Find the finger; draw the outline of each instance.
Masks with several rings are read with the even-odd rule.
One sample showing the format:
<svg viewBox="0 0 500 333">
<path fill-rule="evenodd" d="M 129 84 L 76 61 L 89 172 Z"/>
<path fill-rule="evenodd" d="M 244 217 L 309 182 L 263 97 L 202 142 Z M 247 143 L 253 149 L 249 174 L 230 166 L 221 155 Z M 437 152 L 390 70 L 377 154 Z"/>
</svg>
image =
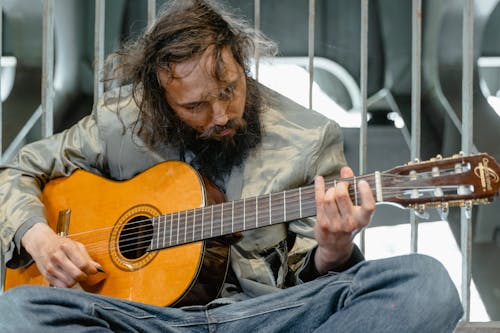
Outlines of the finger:
<svg viewBox="0 0 500 333">
<path fill-rule="evenodd" d="M 341 178 L 349 178 L 354 176 L 354 174 L 351 168 L 347 166 L 345 166 L 341 168 L 340 175 Z"/>
<path fill-rule="evenodd" d="M 45 278 L 49 284 L 51 286 L 61 288 L 67 288 L 72 286 L 66 284 L 66 282 L 62 282 L 64 281 L 58 279 L 57 277 L 47 273 L 45 276 Z"/>
<path fill-rule="evenodd" d="M 95 274 L 99 271 L 96 268 L 101 266 L 91 258 L 83 244 L 77 242 L 71 241 L 71 243 L 67 244 L 64 248 L 66 255 L 69 259 L 74 265 L 79 270 L 86 275 L 90 274 Z"/>
<path fill-rule="evenodd" d="M 52 259 L 48 268 L 48 272 L 59 280 L 63 282 L 68 286 L 72 286 L 77 282 L 82 280 L 86 278 L 87 274 L 80 269 L 70 258 L 67 254 L 67 252 L 63 250 L 55 254 Z M 65 247 L 63 244 L 60 249 L 64 249 Z"/>
<path fill-rule="evenodd" d="M 361 202 L 361 211 L 364 218 L 369 220 L 376 207 L 374 198 L 373 193 L 370 186 L 365 180 L 362 180 L 358 182 L 358 189 L 360 194 Z"/>
<path fill-rule="evenodd" d="M 45 267 L 45 274 L 43 274 L 51 285 L 58 287 L 72 287 L 77 282 L 75 278 L 68 272 L 72 270 L 64 265 L 67 264 L 62 265 L 58 264 L 56 260 L 55 260 L 48 263 Z"/>
<path fill-rule="evenodd" d="M 342 182 L 336 185 L 335 192 L 335 199 L 339 212 L 340 216 L 344 219 L 348 219 L 352 214 L 353 205 L 350 197 L 349 190 L 349 182 Z"/>
<path fill-rule="evenodd" d="M 314 181 L 315 201 L 318 208 L 318 204 L 322 203 L 324 201 L 325 193 L 325 182 L 323 177 L 321 176 L 317 176 Z"/>
</svg>

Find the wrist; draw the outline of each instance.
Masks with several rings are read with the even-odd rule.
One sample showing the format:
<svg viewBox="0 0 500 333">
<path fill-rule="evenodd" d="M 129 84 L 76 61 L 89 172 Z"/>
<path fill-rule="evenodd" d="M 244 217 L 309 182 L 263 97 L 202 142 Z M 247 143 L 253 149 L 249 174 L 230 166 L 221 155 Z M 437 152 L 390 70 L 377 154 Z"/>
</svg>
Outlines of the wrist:
<svg viewBox="0 0 500 333">
<path fill-rule="evenodd" d="M 337 267 L 341 267 L 350 259 L 354 246 L 352 242 L 349 244 L 345 246 L 341 250 L 335 249 L 337 250 L 328 249 L 320 246 L 316 249 L 314 257 L 314 263 L 317 270 L 320 274 L 324 274 L 330 271 L 335 271 Z"/>
<path fill-rule="evenodd" d="M 25 232 L 21 239 L 21 245 L 25 248 L 28 253 L 33 254 L 34 251 L 37 251 L 38 243 L 41 239 L 42 240 L 46 241 L 50 236 L 55 235 L 54 231 L 44 222 L 38 222 L 33 225 L 27 230 Z"/>
</svg>

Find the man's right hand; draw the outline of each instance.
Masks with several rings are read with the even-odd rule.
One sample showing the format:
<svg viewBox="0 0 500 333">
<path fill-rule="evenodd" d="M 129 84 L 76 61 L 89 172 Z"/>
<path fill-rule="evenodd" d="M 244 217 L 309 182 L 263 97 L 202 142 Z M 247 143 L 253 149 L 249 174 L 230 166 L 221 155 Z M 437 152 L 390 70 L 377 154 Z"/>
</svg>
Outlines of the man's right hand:
<svg viewBox="0 0 500 333">
<path fill-rule="evenodd" d="M 32 257 L 36 264 L 40 272 L 51 285 L 57 287 L 73 287 L 77 282 L 85 280 L 90 275 L 96 274 L 100 265 L 90 257 L 83 244 L 79 243 L 68 238 L 59 236 L 45 223 L 37 223 L 26 232 L 21 240 L 22 245 Z"/>
</svg>

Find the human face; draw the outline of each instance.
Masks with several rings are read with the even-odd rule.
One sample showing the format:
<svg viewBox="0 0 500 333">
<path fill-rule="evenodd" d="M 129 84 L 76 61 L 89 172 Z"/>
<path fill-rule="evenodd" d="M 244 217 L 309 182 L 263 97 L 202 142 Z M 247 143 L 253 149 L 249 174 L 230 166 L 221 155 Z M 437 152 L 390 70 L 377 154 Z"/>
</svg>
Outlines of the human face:
<svg viewBox="0 0 500 333">
<path fill-rule="evenodd" d="M 230 50 L 226 49 L 222 50 L 221 55 L 223 65 L 222 76 L 219 81 L 214 75 L 213 71 L 215 58 L 210 47 L 200 57 L 180 63 L 171 65 L 171 73 L 164 69 L 159 69 L 158 76 L 161 84 L 164 89 L 166 101 L 171 107 L 181 120 L 198 132 L 202 137 L 219 140 L 225 137 L 232 137 L 243 122 L 243 113 L 245 108 L 246 86 L 246 80 L 244 70 L 235 60 Z"/>
</svg>

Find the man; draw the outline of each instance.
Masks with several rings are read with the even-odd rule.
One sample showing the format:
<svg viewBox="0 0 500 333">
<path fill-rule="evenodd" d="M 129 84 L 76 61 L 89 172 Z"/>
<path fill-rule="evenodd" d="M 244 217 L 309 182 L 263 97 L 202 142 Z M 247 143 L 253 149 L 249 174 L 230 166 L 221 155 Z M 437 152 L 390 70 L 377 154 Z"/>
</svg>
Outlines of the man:
<svg viewBox="0 0 500 333">
<path fill-rule="evenodd" d="M 130 85 L 108 91 L 91 114 L 69 129 L 52 137 L 26 146 L 0 174 L 1 215 L 1 234 L 10 267 L 19 267 L 33 260 L 47 281 L 56 288 L 24 286 L 12 289 L 0 297 L 0 331 L 5 332 L 99 331 L 130 332 L 203 332 L 208 331 L 307 332 L 451 332 L 462 314 L 457 293 L 444 268 L 430 257 L 415 255 L 366 262 L 352 241 L 353 235 L 368 224 L 375 205 L 371 190 L 366 181 L 358 181 L 359 206 L 350 201 L 348 182 L 340 182 L 334 187 L 326 189 L 323 176 L 348 178 L 354 175 L 344 163 L 339 126 L 268 92 L 248 76 L 248 62 L 256 42 L 264 49 L 273 45 L 209 1 L 173 1 L 149 31 L 137 41 L 118 52 L 119 65 L 113 69 L 113 79 Z M 91 258 L 83 245 L 68 238 L 58 236 L 46 223 L 43 205 L 39 199 L 41 189 L 51 179 L 68 175 L 80 168 L 117 180 L 129 179 L 161 161 L 180 159 L 190 164 L 217 185 L 230 200 L 288 189 L 314 182 L 317 219 L 304 219 L 245 232 L 242 240 L 232 246 L 230 271 L 220 297 L 206 304 L 179 308 L 159 307 L 68 289 L 98 273 L 101 264 Z"/>
</svg>

